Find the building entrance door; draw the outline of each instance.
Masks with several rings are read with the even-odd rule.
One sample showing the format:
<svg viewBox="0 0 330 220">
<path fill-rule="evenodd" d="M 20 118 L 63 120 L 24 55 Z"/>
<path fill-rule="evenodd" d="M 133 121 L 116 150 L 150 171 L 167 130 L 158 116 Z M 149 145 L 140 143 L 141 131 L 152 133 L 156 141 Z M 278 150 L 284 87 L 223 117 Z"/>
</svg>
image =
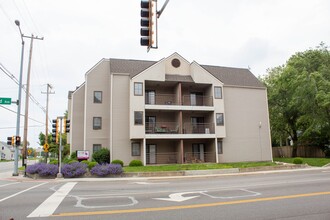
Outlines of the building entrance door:
<svg viewBox="0 0 330 220">
<path fill-rule="evenodd" d="M 147 159 L 147 163 L 150 164 L 156 164 L 156 145 L 154 144 L 151 144 L 147 145 L 147 155 L 148 155 Z"/>
</svg>

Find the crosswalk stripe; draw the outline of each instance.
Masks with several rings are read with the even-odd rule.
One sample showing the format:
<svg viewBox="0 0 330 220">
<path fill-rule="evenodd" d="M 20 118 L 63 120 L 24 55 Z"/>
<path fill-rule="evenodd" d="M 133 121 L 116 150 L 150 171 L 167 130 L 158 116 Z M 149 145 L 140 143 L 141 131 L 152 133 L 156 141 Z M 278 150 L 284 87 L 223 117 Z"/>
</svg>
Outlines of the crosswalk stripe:
<svg viewBox="0 0 330 220">
<path fill-rule="evenodd" d="M 35 217 L 47 217 L 53 214 L 57 208 L 63 200 L 72 189 L 77 183 L 78 182 L 69 182 L 64 185 L 50 196 L 29 215 L 27 216 L 28 218 Z"/>
<path fill-rule="evenodd" d="M 44 183 L 39 184 L 35 186 L 29 188 L 16 193 L 5 198 L 1 199 L 0 198 L 0 202 L 2 202 L 6 200 L 16 196 L 20 194 L 30 190 L 38 187 L 47 183 L 48 182 L 44 182 Z"/>
</svg>

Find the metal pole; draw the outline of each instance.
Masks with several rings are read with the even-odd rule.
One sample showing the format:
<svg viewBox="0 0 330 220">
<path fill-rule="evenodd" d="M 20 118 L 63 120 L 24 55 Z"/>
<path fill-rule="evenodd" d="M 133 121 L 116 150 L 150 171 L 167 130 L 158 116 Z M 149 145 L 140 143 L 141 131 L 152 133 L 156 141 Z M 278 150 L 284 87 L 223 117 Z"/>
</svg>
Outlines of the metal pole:
<svg viewBox="0 0 330 220">
<path fill-rule="evenodd" d="M 60 128 L 59 135 L 60 139 L 59 142 L 60 140 L 59 149 L 59 171 L 57 175 L 57 178 L 63 178 L 63 174 L 61 172 L 61 168 L 62 158 L 61 160 L 62 154 L 62 121 L 63 117 L 59 117 L 56 119 L 60 120 Z"/>
<path fill-rule="evenodd" d="M 20 123 L 21 105 L 21 98 L 22 84 L 23 66 L 24 52 L 24 48 L 25 42 L 24 42 L 19 24 L 18 20 L 17 23 L 19 28 L 22 42 L 21 55 L 20 71 L 19 82 L 19 87 L 17 105 L 17 112 L 16 131 L 16 136 L 20 136 Z M 20 146 L 15 146 L 14 161 L 14 170 L 12 175 L 14 176 L 18 176 L 18 147 Z"/>
</svg>

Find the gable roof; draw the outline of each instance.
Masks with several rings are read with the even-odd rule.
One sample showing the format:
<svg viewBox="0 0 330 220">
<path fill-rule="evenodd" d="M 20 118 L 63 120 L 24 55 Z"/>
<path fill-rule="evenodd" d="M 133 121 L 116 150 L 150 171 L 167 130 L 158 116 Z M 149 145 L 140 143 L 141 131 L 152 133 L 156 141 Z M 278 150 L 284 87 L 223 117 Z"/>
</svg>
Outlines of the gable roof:
<svg viewBox="0 0 330 220">
<path fill-rule="evenodd" d="M 260 87 L 265 88 L 265 85 L 256 78 L 249 69 L 238 68 L 226 67 L 215 66 L 205 65 L 201 65 L 202 67 L 213 75 L 217 78 L 222 82 L 223 82 L 225 86 L 233 86 L 254 87 Z"/>
<path fill-rule="evenodd" d="M 222 82 L 223 82 L 225 86 L 251 87 L 265 88 L 264 84 L 259 81 L 248 69 L 228 67 L 215 66 L 207 65 L 201 65 L 202 69 L 203 68 Z M 135 76 L 160 61 L 131 60 L 125 59 L 116 59 L 110 58 L 110 72 L 115 73 L 129 73 L 131 78 Z M 172 81 L 176 76 L 167 76 L 167 80 Z M 191 80 L 187 78 L 183 79 L 179 79 L 184 81 Z"/>
<path fill-rule="evenodd" d="M 112 59 L 111 57 L 110 62 L 110 72 L 115 73 L 129 73 L 131 77 L 133 77 L 139 73 L 143 71 L 158 62 L 152 61 L 134 60 L 116 59 Z"/>
</svg>

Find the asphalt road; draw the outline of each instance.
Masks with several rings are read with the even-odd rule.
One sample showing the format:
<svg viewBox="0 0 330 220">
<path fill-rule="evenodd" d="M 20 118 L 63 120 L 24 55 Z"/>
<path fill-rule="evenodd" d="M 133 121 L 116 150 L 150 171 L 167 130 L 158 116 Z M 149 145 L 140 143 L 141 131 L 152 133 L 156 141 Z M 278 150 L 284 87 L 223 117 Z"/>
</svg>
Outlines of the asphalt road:
<svg viewBox="0 0 330 220">
<path fill-rule="evenodd" d="M 127 179 L 123 180 L 105 179 L 98 179 L 92 182 L 85 182 L 75 179 L 69 181 L 45 180 L 39 180 L 19 181 L 13 178 L 0 178 L 0 220 L 6 220 L 12 217 L 16 219 L 40 219 L 40 215 L 47 219 L 114 219 L 118 220 L 139 219 L 143 220 L 160 219 L 239 219 L 291 219 L 313 219 L 330 219 L 330 169 L 295 171 L 286 172 L 227 175 L 212 177 L 161 179 Z"/>
</svg>

